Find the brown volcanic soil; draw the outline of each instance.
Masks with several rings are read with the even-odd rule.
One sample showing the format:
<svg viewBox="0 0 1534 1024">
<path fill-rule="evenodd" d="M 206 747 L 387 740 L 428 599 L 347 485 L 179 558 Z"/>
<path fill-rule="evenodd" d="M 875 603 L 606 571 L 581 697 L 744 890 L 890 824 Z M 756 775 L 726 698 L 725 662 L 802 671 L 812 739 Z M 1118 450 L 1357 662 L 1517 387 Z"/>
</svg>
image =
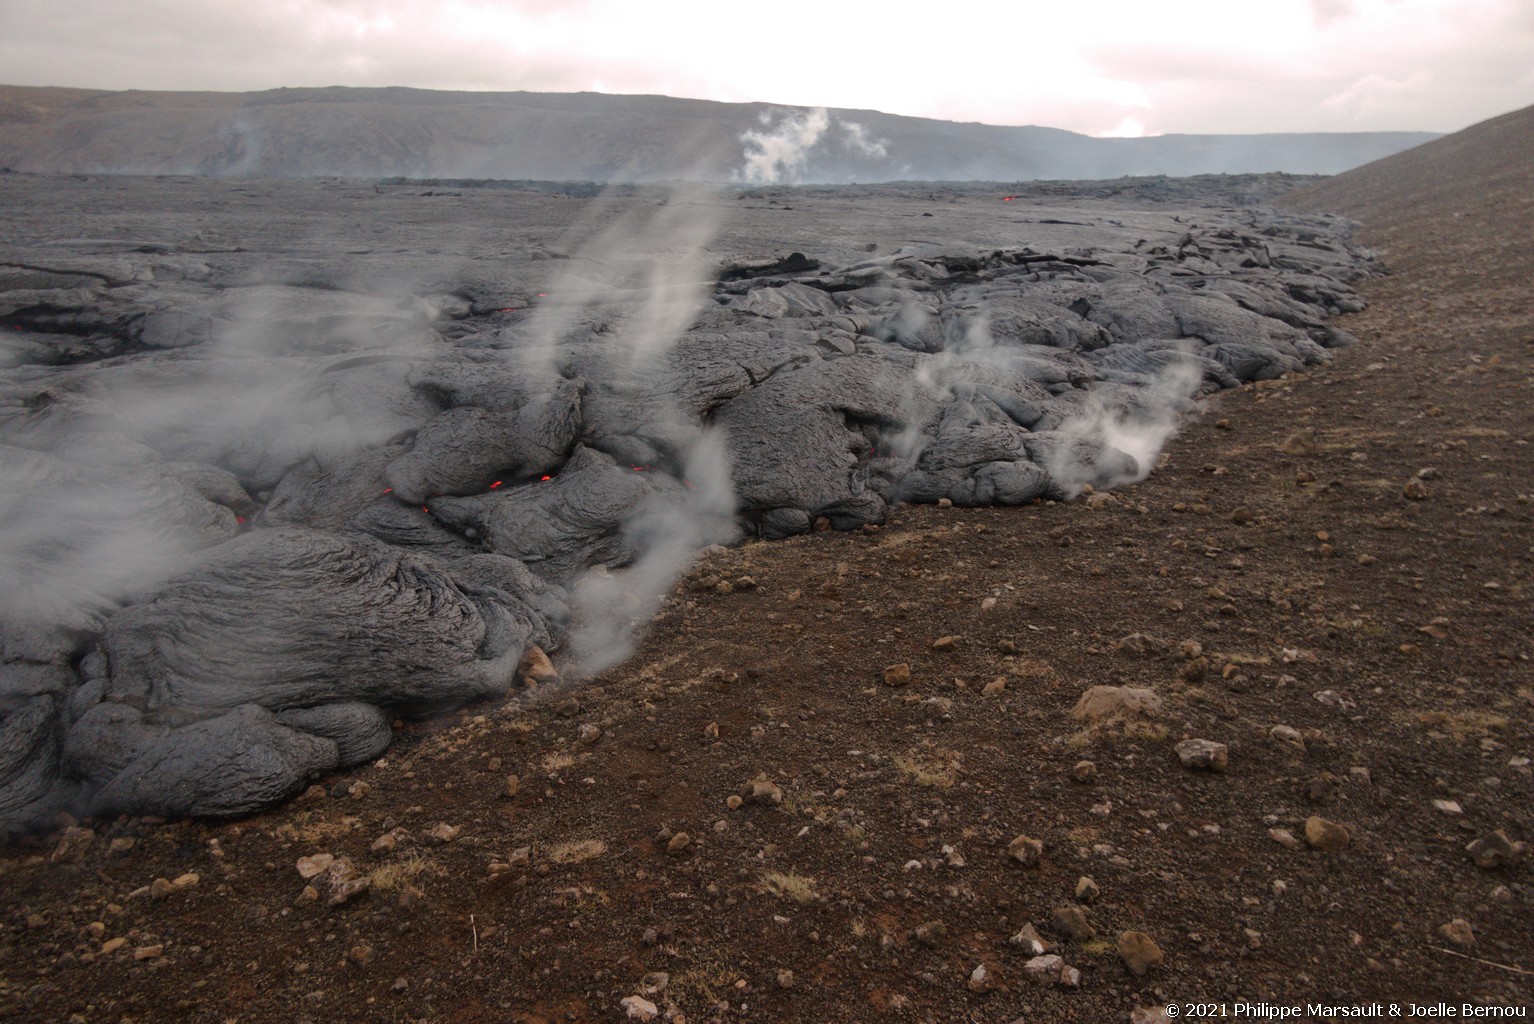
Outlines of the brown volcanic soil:
<svg viewBox="0 0 1534 1024">
<path fill-rule="evenodd" d="M 83 857 L 49 862 L 58 836 L 10 850 L 1 864 L 0 1019 L 22 1021 L 617 1021 L 649 972 L 670 974 L 657 1003 L 696 1021 L 1125 1021 L 1134 1007 L 1184 1002 L 1528 1004 L 1534 985 L 1532 866 L 1479 869 L 1464 846 L 1494 829 L 1534 840 L 1534 677 L 1530 668 L 1534 298 L 1534 163 L 1500 156 L 1534 136 L 1528 111 L 1326 183 L 1290 201 L 1353 213 L 1394 272 L 1366 287 L 1371 309 L 1342 322 L 1361 342 L 1322 371 L 1225 395 L 1173 442 L 1152 479 L 1122 493 L 1014 510 L 904 509 L 882 530 L 749 545 L 708 556 L 679 588 L 630 663 L 531 707 L 487 707 L 404 733 L 385 759 L 285 809 L 230 826 L 104 822 Z M 1083 690 L 1100 684 L 1152 687 L 1166 702 L 1159 715 L 1090 727 L 1070 714 Z M 306 897 L 297 858 L 324 852 L 352 858 L 374 887 L 341 906 Z M 1077 990 L 1031 984 L 1010 937 L 1030 921 L 1082 977 Z M 1311 814 L 1346 825 L 1352 842 L 1334 853 L 1280 844 L 1270 828 L 1302 836 Z M 1165 956 L 1143 979 L 1129 974 L 1114 948 L 1124 930 L 1148 932 Z M 1229 744 L 1227 772 L 1184 769 L 1172 745 L 1190 736 Z M 726 800 L 764 772 L 783 801 L 729 809 Z M 1054 910 L 1080 905 L 1097 936 L 1070 940 L 1052 921 Z M 1019 833 L 1044 842 L 1042 861 L 1029 869 L 1006 855 Z M 1454 945 L 1438 929 L 1461 917 L 1474 929 L 1474 946 Z M 158 898 L 140 888 L 192 872 L 199 881 Z M 908 662 L 909 685 L 883 686 L 882 668 Z M 369 847 L 393 828 L 406 830 L 392 854 Z M 983 963 L 996 987 L 976 993 L 966 983 Z M 1074 899 L 1082 874 L 1102 890 L 1088 905 Z M 1305 750 L 1269 735 L 1280 724 L 1300 732 Z M 1091 781 L 1072 779 L 1080 760 L 1096 763 Z M 692 840 L 669 854 L 664 829 Z"/>
</svg>

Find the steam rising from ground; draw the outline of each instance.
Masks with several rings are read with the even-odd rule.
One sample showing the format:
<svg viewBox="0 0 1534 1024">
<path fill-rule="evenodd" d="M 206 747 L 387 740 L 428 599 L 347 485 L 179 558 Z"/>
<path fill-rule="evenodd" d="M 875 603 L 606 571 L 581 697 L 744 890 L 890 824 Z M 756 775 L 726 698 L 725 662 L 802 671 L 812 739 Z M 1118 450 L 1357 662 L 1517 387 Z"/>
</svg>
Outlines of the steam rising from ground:
<svg viewBox="0 0 1534 1024">
<path fill-rule="evenodd" d="M 767 537 L 880 522 L 898 501 L 1021 504 L 1143 478 L 1195 395 L 1300 369 L 1345 340 L 1323 317 L 1356 302 L 1345 285 L 1360 259 L 1332 236 L 1269 214 L 1191 228 L 1165 212 L 1051 231 L 1092 245 L 971 249 L 960 229 L 924 221 L 935 237 L 870 257 L 856 225 L 817 223 L 806 247 L 836 258 L 784 254 L 731 230 L 724 217 L 753 196 L 679 186 L 612 190 L 533 243 L 547 259 L 502 267 L 501 253 L 418 273 L 397 253 L 372 275 L 342 259 L 336 239 L 284 239 L 284 247 L 327 254 L 274 266 L 272 256 L 100 243 L 133 255 L 61 258 L 45 245 L 0 252 L 0 305 L 10 362 L 0 377 L 0 832 L 29 827 L 52 806 L 91 814 L 241 815 L 282 799 L 325 773 L 378 756 L 394 718 L 506 693 L 526 649 L 565 650 L 566 677 L 584 678 L 620 661 L 700 549 L 751 532 Z M 742 180 L 794 174 L 808 148 L 833 142 L 874 155 L 882 144 L 814 110 L 749 138 Z M 1057 222 L 1027 220 L 989 195 L 975 235 L 1002 238 Z M 401 253 L 471 244 L 430 237 L 479 223 L 419 219 Z M 932 201 L 869 197 L 906 218 Z M 371 187 L 347 191 L 347 203 L 389 202 Z"/>
<path fill-rule="evenodd" d="M 798 113 L 785 114 L 775 121 L 769 112 L 759 115 L 763 130 L 748 130 L 739 137 L 745 148 L 745 163 L 734 179 L 747 184 L 792 184 L 801 181 L 813 151 L 825 140 L 829 132 L 840 135 L 842 145 L 848 151 L 864 159 L 883 160 L 888 156 L 888 140 L 872 138 L 863 125 L 833 117 L 826 108 L 814 108 Z"/>
</svg>

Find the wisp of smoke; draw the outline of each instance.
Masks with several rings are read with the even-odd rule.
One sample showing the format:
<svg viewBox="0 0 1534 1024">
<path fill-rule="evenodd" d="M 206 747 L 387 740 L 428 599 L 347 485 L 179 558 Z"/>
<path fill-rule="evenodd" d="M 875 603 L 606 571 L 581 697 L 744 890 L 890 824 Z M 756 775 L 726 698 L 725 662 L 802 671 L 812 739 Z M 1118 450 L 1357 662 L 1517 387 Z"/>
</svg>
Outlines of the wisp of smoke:
<svg viewBox="0 0 1534 1024">
<path fill-rule="evenodd" d="M 794 183 L 801 179 L 811 149 L 822 139 L 830 124 L 830 116 L 826 108 L 816 108 L 795 115 L 786 116 L 773 127 L 770 114 L 761 114 L 761 123 L 770 130 L 744 132 L 740 138 L 745 147 L 745 163 L 737 177 L 748 184 Z"/>
<path fill-rule="evenodd" d="M 1144 480 L 1154 468 L 1164 445 L 1177 431 L 1184 411 L 1201 381 L 1201 372 L 1190 362 L 1169 363 L 1137 397 L 1135 406 L 1127 408 L 1103 401 L 1098 395 L 1089 393 L 1087 406 L 1078 414 L 1064 421 L 1057 430 L 1072 442 L 1058 446 L 1045 468 L 1070 497 L 1077 496 L 1089 482 L 1097 489 L 1107 489 Z M 1113 460 L 1102 458 L 1116 450 L 1132 458 L 1134 470 L 1113 471 Z"/>
</svg>

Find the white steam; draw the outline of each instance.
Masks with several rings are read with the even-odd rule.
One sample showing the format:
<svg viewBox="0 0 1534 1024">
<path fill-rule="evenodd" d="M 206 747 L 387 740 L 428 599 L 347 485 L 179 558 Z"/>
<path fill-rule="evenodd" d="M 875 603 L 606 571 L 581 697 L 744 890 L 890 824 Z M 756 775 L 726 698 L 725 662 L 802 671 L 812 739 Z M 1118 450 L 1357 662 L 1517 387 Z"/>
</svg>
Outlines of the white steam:
<svg viewBox="0 0 1534 1024">
<path fill-rule="evenodd" d="M 744 146 L 744 165 L 735 175 L 736 180 L 749 184 L 794 184 L 802 181 L 807 173 L 811 154 L 831 134 L 839 134 L 844 148 L 860 158 L 882 160 L 888 156 L 888 140 L 872 138 L 866 128 L 860 124 L 833 117 L 825 107 L 785 115 L 774 123 L 773 115 L 765 111 L 758 118 L 764 129 L 746 131 L 739 137 Z"/>
<path fill-rule="evenodd" d="M 535 380 L 557 385 L 562 360 L 572 347 L 598 348 L 590 364 L 603 368 L 607 386 L 624 389 L 644 404 L 645 419 L 679 440 L 676 455 L 685 490 L 681 498 L 657 496 L 625 523 L 625 536 L 639 548 L 636 558 L 622 570 L 593 569 L 573 587 L 572 675 L 585 678 L 625 659 L 634 650 L 635 634 L 705 546 L 737 540 L 736 501 L 722 431 L 700 423 L 696 414 L 682 407 L 669 375 L 674 372 L 674 349 L 708 303 L 717 269 L 706 251 L 720 229 L 721 208 L 712 190 L 678 183 L 667 188 L 660 202 L 626 200 L 613 194 L 599 197 L 565 240 L 572 270 L 550 283 L 548 301 L 538 305 L 526 323 L 527 342 L 509 354 Z"/>
<path fill-rule="evenodd" d="M 1086 407 L 1056 428 L 1074 443 L 1058 446 L 1045 468 L 1070 497 L 1075 497 L 1090 483 L 1099 491 L 1144 480 L 1155 467 L 1162 448 L 1179 429 L 1183 411 L 1201 382 L 1202 372 L 1190 361 L 1169 363 L 1135 399 L 1135 404 L 1129 408 L 1104 401 L 1097 393 L 1089 392 Z M 1134 470 L 1113 471 L 1110 456 L 1117 450 L 1133 459 Z"/>
</svg>

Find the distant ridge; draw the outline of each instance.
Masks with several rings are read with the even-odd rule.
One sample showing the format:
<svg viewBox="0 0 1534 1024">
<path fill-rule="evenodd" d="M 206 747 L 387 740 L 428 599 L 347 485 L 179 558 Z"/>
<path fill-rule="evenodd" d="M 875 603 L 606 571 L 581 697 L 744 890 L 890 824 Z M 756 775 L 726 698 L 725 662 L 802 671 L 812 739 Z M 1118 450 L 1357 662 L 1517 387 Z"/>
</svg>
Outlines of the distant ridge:
<svg viewBox="0 0 1534 1024">
<path fill-rule="evenodd" d="M 680 179 L 751 182 L 776 173 L 783 180 L 838 183 L 849 181 L 1095 179 L 1135 175 L 1271 172 L 1330 175 L 1440 137 L 1430 132 L 1237 135 L 1173 135 L 1136 139 L 1097 139 L 1057 129 L 957 123 L 859 110 L 813 111 L 809 108 L 589 93 L 472 93 L 393 88 L 306 88 L 247 93 L 112 91 L 0 86 L 0 167 L 23 172 L 180 174 L 281 177 L 439 177 L 612 181 Z M 748 145 L 746 133 L 757 133 L 764 141 Z"/>
</svg>

